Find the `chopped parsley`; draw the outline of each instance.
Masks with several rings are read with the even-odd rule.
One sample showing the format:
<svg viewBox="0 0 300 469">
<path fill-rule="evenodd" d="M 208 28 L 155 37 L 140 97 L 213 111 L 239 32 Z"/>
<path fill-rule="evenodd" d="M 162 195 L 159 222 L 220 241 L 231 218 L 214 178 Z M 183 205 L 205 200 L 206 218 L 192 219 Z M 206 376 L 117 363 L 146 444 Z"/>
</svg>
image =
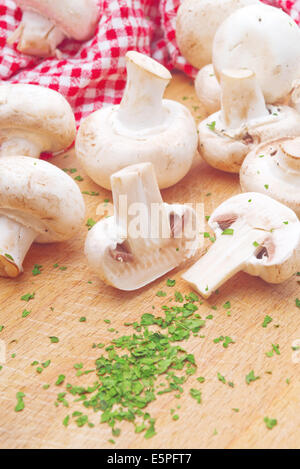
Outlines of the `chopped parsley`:
<svg viewBox="0 0 300 469">
<path fill-rule="evenodd" d="M 251 370 L 247 376 L 246 374 L 246 379 L 245 377 L 246 382 L 248 385 L 252 382 L 256 381 L 257 380 L 261 378 L 259 376 L 255 376 L 254 371 L 255 370 Z"/>
<path fill-rule="evenodd" d="M 269 325 L 267 324 L 269 324 L 274 320 L 268 315 L 266 315 L 263 322 L 262 327 L 265 328 Z"/>
<path fill-rule="evenodd" d="M 23 398 L 26 397 L 24 393 L 22 392 L 17 392 L 16 396 L 17 400 L 17 404 L 15 408 L 15 412 L 19 412 L 23 410 L 25 408 L 25 404 Z"/>
<path fill-rule="evenodd" d="M 24 301 L 28 302 L 33 299 L 35 298 L 35 293 L 30 293 L 23 295 L 21 298 L 22 301 Z"/>
<path fill-rule="evenodd" d="M 215 131 L 216 123 L 216 121 L 214 121 L 210 123 L 207 123 L 207 128 L 208 126 L 210 130 Z"/>
<path fill-rule="evenodd" d="M 42 272 L 41 273 L 41 268 L 44 266 L 36 264 L 35 264 L 33 269 L 32 272 L 33 276 L 36 276 L 41 274 Z"/>
<path fill-rule="evenodd" d="M 272 419 L 268 417 L 265 417 L 264 420 L 265 423 L 267 428 L 271 430 L 272 429 L 276 426 L 278 422 L 277 421 L 276 419 Z"/>
</svg>

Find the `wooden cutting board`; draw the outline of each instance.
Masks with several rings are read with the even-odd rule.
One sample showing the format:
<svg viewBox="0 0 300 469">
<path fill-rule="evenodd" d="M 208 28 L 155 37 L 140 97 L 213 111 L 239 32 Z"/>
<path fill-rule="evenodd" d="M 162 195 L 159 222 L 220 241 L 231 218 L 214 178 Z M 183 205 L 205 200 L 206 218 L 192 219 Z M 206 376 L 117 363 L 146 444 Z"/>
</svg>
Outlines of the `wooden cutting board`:
<svg viewBox="0 0 300 469">
<path fill-rule="evenodd" d="M 136 292 L 123 293 L 106 286 L 89 271 L 83 252 L 83 246 L 88 227 L 83 227 L 80 234 L 70 242 L 45 246 L 33 245 L 24 264 L 25 273 L 16 280 L 0 279 L 0 325 L 5 326 L 0 334 L 0 338 L 6 345 L 6 363 L 0 373 L 0 448 L 260 448 L 300 448 L 300 362 L 300 355 L 292 351 L 293 342 L 300 338 L 300 310 L 295 305 L 296 296 L 300 298 L 299 281 L 296 276 L 283 285 L 273 286 L 242 273 L 236 276 L 200 307 L 201 316 L 213 315 L 201 332 L 206 338 L 192 338 L 182 346 L 195 355 L 199 371 L 186 382 L 184 395 L 179 401 L 170 394 L 162 396 L 149 406 L 149 410 L 156 419 L 157 435 L 148 441 L 134 433 L 132 425 L 124 423 L 120 426 L 123 431 L 113 447 L 109 441 L 112 431 L 105 425 L 99 425 L 100 414 L 91 414 L 91 421 L 97 424 L 92 428 L 78 428 L 73 424 L 66 428 L 62 425 L 63 417 L 75 410 L 82 410 L 81 406 L 72 406 L 70 410 L 53 406 L 59 390 L 54 384 L 59 374 L 66 374 L 66 382 L 75 382 L 74 363 L 83 362 L 86 369 L 93 368 L 94 361 L 102 352 L 92 348 L 92 343 L 107 343 L 117 335 L 107 329 L 113 327 L 119 331 L 119 335 L 127 333 L 124 322 L 138 320 L 143 313 L 152 311 L 152 304 L 158 309 L 168 300 L 154 296 L 158 290 L 167 290 L 168 298 L 174 295 L 174 289 L 165 287 L 167 277 L 176 279 L 176 289 L 187 294 L 190 290 L 180 278 L 180 269 Z M 240 192 L 238 176 L 220 172 L 201 162 L 187 177 L 174 187 L 163 191 L 163 198 L 167 203 L 204 202 L 207 216 L 225 199 Z M 112 195 L 95 185 L 83 172 L 71 151 L 64 157 L 57 157 L 52 162 L 62 168 L 76 168 L 77 172 L 71 173 L 72 177 L 81 176 L 85 179 L 78 183 L 83 191 L 99 192 L 96 196 L 84 195 L 87 206 L 87 218 L 99 219 L 95 209 Z M 177 73 L 167 91 L 167 97 L 177 100 L 188 106 L 197 120 L 203 119 L 205 115 L 195 95 L 191 81 Z M 14 412 L 17 391 L 25 392 L 25 409 L 18 413 Z M 212 341 L 221 335 L 231 337 L 235 343 L 226 348 Z M 51 365 L 39 374 L 31 363 L 36 360 L 41 363 L 51 359 Z M 202 390 L 202 404 L 198 404 L 188 393 L 192 387 Z M 260 379 L 247 385 L 244 378 L 252 369 Z M 277 419 L 279 424 L 271 430 L 266 428 L 264 417 Z M 234 389 L 218 380 L 217 372 L 234 382 Z M 272 348 L 272 344 L 280 344 L 280 355 L 265 356 Z M 179 403 L 179 420 L 174 422 L 170 413 Z M 42 274 L 35 276 L 31 275 L 34 264 L 42 265 Z M 21 300 L 22 295 L 35 292 L 35 298 L 27 303 Z M 274 319 L 266 328 L 261 327 L 266 314 Z M 227 315 L 223 306 L 229 300 L 231 304 L 231 316 Z M 59 337 L 59 343 L 50 344 L 49 336 Z M 206 380 L 202 385 L 195 380 L 199 376 L 204 376 Z M 29 316 L 22 318 L 23 309 L 31 311 Z M 50 383 L 50 389 L 44 390 L 42 385 Z M 111 325 L 105 324 L 104 319 L 111 319 Z M 86 322 L 78 321 L 82 316 L 86 317 Z M 92 382 L 84 377 L 82 382 Z"/>
</svg>

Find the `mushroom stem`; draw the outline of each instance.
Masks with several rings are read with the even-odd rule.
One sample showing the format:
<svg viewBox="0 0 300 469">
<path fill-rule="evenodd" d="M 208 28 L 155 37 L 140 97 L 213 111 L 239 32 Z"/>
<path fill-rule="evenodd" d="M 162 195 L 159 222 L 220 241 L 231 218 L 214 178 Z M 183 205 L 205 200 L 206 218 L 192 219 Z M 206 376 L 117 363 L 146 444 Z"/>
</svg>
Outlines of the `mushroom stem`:
<svg viewBox="0 0 300 469">
<path fill-rule="evenodd" d="M 133 51 L 126 53 L 127 82 L 123 97 L 119 108 L 118 115 L 119 121 L 126 127 L 133 130 L 140 130 L 160 125 L 164 120 L 166 111 L 164 109 L 162 100 L 165 89 L 171 78 L 169 71 L 151 58 Z"/>
<path fill-rule="evenodd" d="M 259 118 L 269 115 L 268 111 L 266 107 L 264 98 L 261 90 L 259 86 L 254 72 L 246 69 L 240 69 L 236 70 L 232 69 L 222 70 L 220 79 L 221 87 L 221 111 L 222 119 L 227 128 L 236 129 L 250 120 Z"/>
<path fill-rule="evenodd" d="M 181 277 L 194 287 L 203 297 L 207 298 L 220 286 L 227 280 L 243 269 L 248 260 L 258 251 L 260 245 L 266 237 L 266 232 L 253 228 L 239 219 L 229 227 L 234 230 L 232 235 L 221 235 L 204 256 Z"/>
<path fill-rule="evenodd" d="M 35 231 L 5 216 L 0 216 L 0 276 L 15 278 L 23 271 L 22 263 L 30 247 L 37 235 Z"/>
<path fill-rule="evenodd" d="M 282 163 L 285 167 L 290 168 L 297 171 L 300 171 L 300 137 L 288 140 L 287 140 L 279 145 L 279 152 L 277 152 L 275 158 L 278 162 L 281 167 Z"/>
<path fill-rule="evenodd" d="M 38 137 L 33 135 L 24 136 L 24 133 L 20 133 L 20 137 L 16 133 L 12 136 L 7 135 L 3 137 L 1 134 L 5 132 L 1 132 L 0 137 L 0 157 L 5 156 L 13 156 L 17 155 L 28 156 L 35 158 L 39 158 L 41 153 L 43 150 L 43 146 L 42 142 L 40 142 Z"/>
<path fill-rule="evenodd" d="M 48 19 L 36 12 L 29 10 L 23 12 L 22 22 L 18 28 L 10 38 L 8 42 L 11 44 L 18 39 L 18 50 L 25 54 L 40 56 L 45 57 L 56 53 L 56 48 L 59 43 L 61 43 L 65 36 L 65 34 Z"/>
<path fill-rule="evenodd" d="M 127 234 L 126 239 L 131 253 L 138 256 L 143 253 L 152 243 L 159 245 L 163 244 L 169 240 L 171 235 L 170 221 L 165 209 L 155 176 L 153 166 L 149 162 L 142 165 L 132 166 L 124 169 L 112 175 L 111 181 L 115 211 L 116 224 L 121 227 L 122 232 Z"/>
</svg>

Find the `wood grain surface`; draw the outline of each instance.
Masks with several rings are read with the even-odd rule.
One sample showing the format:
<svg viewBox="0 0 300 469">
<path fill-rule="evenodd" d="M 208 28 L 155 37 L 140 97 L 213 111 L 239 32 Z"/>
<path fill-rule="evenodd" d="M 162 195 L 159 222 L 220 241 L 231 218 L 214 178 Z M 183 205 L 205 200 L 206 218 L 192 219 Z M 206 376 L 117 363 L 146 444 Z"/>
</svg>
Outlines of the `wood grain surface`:
<svg viewBox="0 0 300 469">
<path fill-rule="evenodd" d="M 236 276 L 200 307 L 201 316 L 213 315 L 201 332 L 205 338 L 194 337 L 182 345 L 196 357 L 198 372 L 184 384 L 185 392 L 180 400 L 169 394 L 160 397 L 149 406 L 150 413 L 156 418 L 157 435 L 149 440 L 135 433 L 132 424 L 121 423 L 121 435 L 114 446 L 109 442 L 111 431 L 107 425 L 99 424 L 100 414 L 91 413 L 91 421 L 96 424 L 94 428 L 78 428 L 73 423 L 66 429 L 61 422 L 68 413 L 82 409 L 81 403 L 72 405 L 71 410 L 53 405 L 60 390 L 54 384 L 59 374 L 66 374 L 66 382 L 92 384 L 94 379 L 90 376 L 75 378 L 74 363 L 83 362 L 86 369 L 93 368 L 95 359 L 102 353 L 92 347 L 92 343 L 108 343 L 117 333 L 108 331 L 109 326 L 115 328 L 120 335 L 128 332 L 123 322 L 138 320 L 143 313 L 152 311 L 153 304 L 157 310 L 174 296 L 174 289 L 165 287 L 167 277 L 177 279 L 176 289 L 184 293 L 191 291 L 179 277 L 183 270 L 177 270 L 136 292 L 123 293 L 106 286 L 89 271 L 83 252 L 83 246 L 88 227 L 84 227 L 74 240 L 66 243 L 31 247 L 24 264 L 25 273 L 16 280 L 0 279 L 0 325 L 4 326 L 0 338 L 6 345 L 6 362 L 0 372 L 0 448 L 267 448 L 300 448 L 300 365 L 297 353 L 292 350 L 293 342 L 300 338 L 300 311 L 294 303 L 299 293 L 299 276 L 277 287 L 242 273 Z M 240 192 L 238 176 L 220 172 L 201 162 L 175 187 L 162 191 L 165 202 L 204 202 L 206 216 L 226 198 Z M 73 178 L 79 175 L 85 179 L 78 183 L 83 191 L 99 191 L 97 196 L 84 195 L 87 207 L 87 218 L 100 219 L 95 210 L 107 198 L 111 199 L 111 194 L 95 185 L 82 171 L 73 154 L 69 152 L 67 156 L 54 158 L 53 163 L 62 168 L 77 168 L 77 173 L 71 173 Z M 191 80 L 176 73 L 166 95 L 187 105 L 198 121 L 206 116 L 195 96 Z M 20 391 L 25 393 L 25 410 L 15 413 L 16 393 Z M 212 341 L 221 335 L 230 337 L 235 341 L 226 349 Z M 201 389 L 203 402 L 199 405 L 188 393 L 191 387 Z M 31 363 L 36 360 L 41 363 L 51 359 L 51 365 L 39 374 Z M 252 369 L 260 379 L 247 385 L 244 378 Z M 278 423 L 272 430 L 266 428 L 264 417 L 277 419 Z M 217 372 L 234 382 L 233 388 L 218 381 Z M 272 344 L 280 344 L 280 353 L 267 358 L 266 353 L 272 349 Z M 170 410 L 179 405 L 179 421 L 173 422 Z M 35 292 L 35 298 L 27 303 L 21 300 L 22 295 Z M 43 265 L 41 274 L 33 277 L 32 270 L 35 264 Z M 274 318 L 267 328 L 261 327 L 266 314 Z M 223 306 L 226 301 L 231 301 L 231 316 L 228 316 Z M 159 298 L 154 294 L 160 289 L 168 292 L 167 298 Z M 52 345 L 49 336 L 57 336 L 60 342 Z M 204 376 L 206 380 L 202 385 L 195 380 L 199 376 Z M 21 317 L 24 309 L 31 311 L 26 318 Z M 43 390 L 43 384 L 51 384 L 48 390 Z M 104 319 L 111 319 L 111 325 L 105 324 Z M 86 322 L 79 322 L 81 316 L 86 317 Z M 61 270 L 53 264 L 68 268 Z"/>
</svg>

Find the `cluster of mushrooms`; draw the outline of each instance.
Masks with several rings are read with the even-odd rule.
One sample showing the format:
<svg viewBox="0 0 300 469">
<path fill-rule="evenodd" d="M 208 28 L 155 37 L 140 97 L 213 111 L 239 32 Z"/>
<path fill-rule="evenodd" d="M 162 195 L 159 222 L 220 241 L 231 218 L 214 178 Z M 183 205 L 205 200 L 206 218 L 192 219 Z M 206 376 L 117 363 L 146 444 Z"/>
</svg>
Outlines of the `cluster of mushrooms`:
<svg viewBox="0 0 300 469">
<path fill-rule="evenodd" d="M 82 225 L 85 218 L 85 206 L 80 190 L 72 178 L 52 164 L 38 159 L 42 152 L 58 153 L 69 147 L 76 137 L 75 152 L 85 171 L 97 184 L 113 192 L 114 215 L 100 220 L 88 233 L 84 249 L 89 265 L 104 282 L 121 290 L 135 290 L 150 283 L 194 256 L 198 249 L 197 214 L 187 205 L 163 203 L 160 190 L 177 183 L 191 170 L 197 151 L 212 166 L 219 170 L 240 173 L 242 193 L 223 202 L 211 215 L 209 224 L 216 234 L 216 240 L 206 254 L 184 274 L 183 278 L 204 297 L 208 297 L 228 279 L 241 270 L 272 283 L 280 283 L 291 277 L 300 267 L 300 113 L 300 31 L 291 18 L 280 10 L 261 4 L 255 0 L 185 0 L 179 9 L 177 21 L 177 39 L 183 55 L 200 70 L 195 83 L 199 97 L 212 115 L 200 123 L 198 132 L 192 115 L 186 107 L 175 101 L 163 99 L 165 89 L 171 78 L 169 71 L 151 58 L 132 50 L 126 54 L 127 85 L 120 105 L 106 107 L 92 114 L 82 122 L 77 137 L 73 113 L 65 99 L 56 92 L 39 86 L 14 84 L 0 85 L 0 276 L 17 277 L 22 271 L 22 263 L 33 242 L 46 243 L 70 239 Z M 92 35 L 95 26 L 96 13 L 92 14 L 95 1 L 66 0 L 69 10 L 52 9 L 52 1 L 16 0 L 24 10 L 23 20 L 14 38 L 19 38 L 19 51 L 43 56 L 57 51 L 57 46 L 66 35 L 82 40 Z M 135 236 L 127 229 L 137 214 L 130 208 L 135 204 L 143 205 L 143 232 Z M 87 27 L 76 28 L 76 20 L 84 5 L 91 4 L 83 16 Z M 61 26 L 68 13 L 73 16 L 74 32 Z M 159 216 L 154 219 L 153 206 L 159 209 Z M 121 202 L 126 199 L 126 209 Z"/>
</svg>

